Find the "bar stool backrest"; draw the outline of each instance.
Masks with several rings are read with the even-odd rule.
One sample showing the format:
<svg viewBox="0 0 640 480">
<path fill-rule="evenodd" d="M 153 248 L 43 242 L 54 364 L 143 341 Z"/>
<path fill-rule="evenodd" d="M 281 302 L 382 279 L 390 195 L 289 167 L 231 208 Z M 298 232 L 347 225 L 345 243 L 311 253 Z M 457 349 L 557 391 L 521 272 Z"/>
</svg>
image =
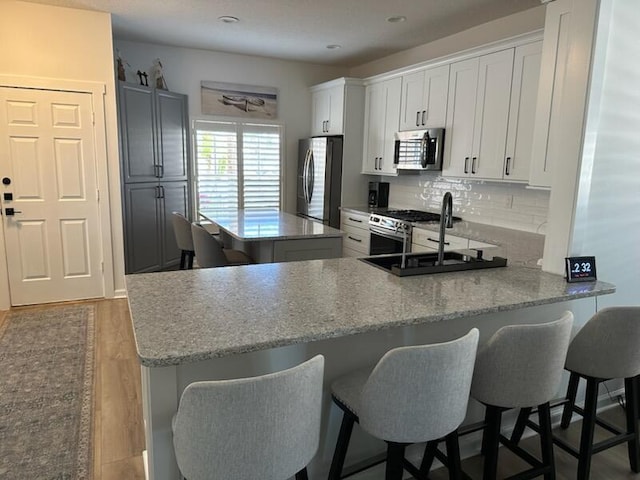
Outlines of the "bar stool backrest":
<svg viewBox="0 0 640 480">
<path fill-rule="evenodd" d="M 196 224 L 191 224 L 191 230 L 193 241 L 194 249 L 198 265 L 203 268 L 207 268 L 224 266 L 228 264 L 228 260 L 224 254 L 222 244 L 203 227 Z"/>
<path fill-rule="evenodd" d="M 362 391 L 359 415 L 360 426 L 371 434 L 387 441 L 402 443 L 414 443 L 438 439 L 454 431 L 463 421 L 466 413 L 479 333 L 474 327 L 465 336 L 449 342 L 429 345 L 402 347 L 391 350 L 382 357 L 370 375 Z"/>
<path fill-rule="evenodd" d="M 180 213 L 178 212 L 172 212 L 172 224 L 177 245 L 180 250 L 187 251 L 194 251 L 194 247 L 193 242 L 191 228 L 191 222 Z"/>
<path fill-rule="evenodd" d="M 478 351 L 471 394 L 476 399 L 488 405 L 510 408 L 517 408 L 538 406 L 551 400 L 557 392 L 563 370 L 570 338 L 573 321 L 573 314 L 567 310 L 560 319 L 548 323 L 506 326 L 499 329 L 486 344 Z"/>
<path fill-rule="evenodd" d="M 252 378 L 191 383 L 183 392 L 175 419 L 173 439 L 177 462 L 182 475 L 189 480 L 285 480 L 305 468 L 315 454 L 319 444 L 324 357 L 319 355 L 295 367 L 280 372 Z"/>
<path fill-rule="evenodd" d="M 587 376 L 604 379 L 615 378 L 627 378 L 634 377 L 640 374 L 640 306 L 625 306 L 621 307 L 611 307 L 600 310 L 582 327 L 570 344 L 566 361 L 566 369 Z"/>
</svg>

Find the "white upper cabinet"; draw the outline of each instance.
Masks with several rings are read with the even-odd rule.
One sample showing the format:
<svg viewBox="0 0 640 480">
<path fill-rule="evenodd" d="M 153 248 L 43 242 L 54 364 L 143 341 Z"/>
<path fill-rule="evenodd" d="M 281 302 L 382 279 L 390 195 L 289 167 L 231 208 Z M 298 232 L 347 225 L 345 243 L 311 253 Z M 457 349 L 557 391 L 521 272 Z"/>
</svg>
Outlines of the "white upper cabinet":
<svg viewBox="0 0 640 480">
<path fill-rule="evenodd" d="M 363 150 L 364 149 L 362 173 L 380 175 L 398 175 L 393 161 L 394 157 L 395 140 L 394 135 L 398 130 L 398 125 L 400 106 L 402 79 L 398 77 L 368 85 L 366 89 L 365 106 L 365 124 Z"/>
<path fill-rule="evenodd" d="M 507 130 L 510 104 L 514 48 L 451 64 L 447 118 L 445 137 L 445 158 L 442 175 L 485 179 L 502 179 L 505 159 Z"/>
<path fill-rule="evenodd" d="M 537 96 L 541 62 L 542 41 L 516 47 L 515 53 L 508 128 L 506 153 L 503 171 L 503 179 L 513 181 L 529 181 Z"/>
<path fill-rule="evenodd" d="M 533 131 L 531 168 L 530 169 L 529 184 L 538 187 L 551 187 L 552 163 L 557 154 L 558 144 L 562 140 L 559 136 L 563 129 L 557 127 L 558 123 L 563 121 L 560 114 L 563 94 L 562 90 L 567 72 L 571 23 L 571 11 L 572 1 L 557 1 L 547 4 L 546 10 L 545 29 L 542 51 L 542 57 L 535 123 Z"/>
<path fill-rule="evenodd" d="M 344 84 L 335 85 L 331 83 L 315 87 L 312 91 L 312 124 L 311 133 L 313 136 L 332 135 L 339 135 L 344 133 L 343 129 L 344 123 L 344 92 L 345 88 Z"/>
<path fill-rule="evenodd" d="M 399 130 L 412 130 L 424 128 L 441 128 L 446 124 L 447 100 L 449 85 L 449 65 L 439 67 L 426 69 L 402 76 L 402 99 Z"/>
</svg>

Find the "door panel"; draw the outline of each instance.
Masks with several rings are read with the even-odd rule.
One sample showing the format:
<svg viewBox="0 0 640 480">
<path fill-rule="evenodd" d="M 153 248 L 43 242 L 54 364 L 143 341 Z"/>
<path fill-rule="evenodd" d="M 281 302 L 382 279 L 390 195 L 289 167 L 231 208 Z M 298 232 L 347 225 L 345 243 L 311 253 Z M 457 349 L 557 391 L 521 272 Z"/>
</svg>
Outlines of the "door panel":
<svg viewBox="0 0 640 480">
<path fill-rule="evenodd" d="M 166 182 L 159 184 L 162 190 L 163 200 L 163 217 L 164 221 L 163 226 L 163 267 L 165 268 L 180 264 L 181 251 L 178 247 L 176 241 L 171 218 L 172 212 L 179 212 L 189 219 L 188 208 L 188 186 L 187 182 Z"/>
<path fill-rule="evenodd" d="M 186 100 L 183 95 L 156 90 L 157 101 L 156 105 L 158 128 L 159 162 L 162 166 L 161 181 L 187 180 L 188 157 L 187 150 L 187 129 Z"/>
<path fill-rule="evenodd" d="M 103 296 L 102 260 L 91 100 L 91 94 L 11 88 L 0 88 L 0 123 L 3 133 L 0 137 L 0 176 L 11 178 L 11 185 L 1 185 L 3 193 L 13 193 L 13 200 L 2 200 L 4 234 L 12 305 L 19 305 L 99 297 Z M 6 208 L 14 208 L 15 215 L 7 215 Z"/>
<path fill-rule="evenodd" d="M 126 226 L 125 230 L 126 252 L 126 273 L 138 273 L 159 270 L 161 266 L 161 232 L 160 191 L 157 183 L 139 183 L 125 185 L 125 218 Z"/>
<path fill-rule="evenodd" d="M 123 176 L 125 182 L 145 182 L 157 180 L 157 170 L 155 166 L 156 140 L 153 122 L 155 109 L 152 90 L 150 88 L 128 84 L 120 83 L 119 96 L 120 131 L 122 148 L 121 153 L 123 160 Z"/>
</svg>

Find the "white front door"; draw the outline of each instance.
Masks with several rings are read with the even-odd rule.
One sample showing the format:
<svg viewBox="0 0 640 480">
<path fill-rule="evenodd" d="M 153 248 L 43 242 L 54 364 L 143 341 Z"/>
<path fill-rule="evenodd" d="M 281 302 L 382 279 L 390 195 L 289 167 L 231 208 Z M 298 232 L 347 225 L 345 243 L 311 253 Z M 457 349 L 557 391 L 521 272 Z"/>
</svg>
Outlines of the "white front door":
<svg viewBox="0 0 640 480">
<path fill-rule="evenodd" d="M 17 88 L 0 88 L 0 189 L 4 237 L 12 305 L 20 305 L 100 297 L 104 296 L 103 283 L 101 241 L 99 220 L 92 104 L 90 94 Z"/>
</svg>

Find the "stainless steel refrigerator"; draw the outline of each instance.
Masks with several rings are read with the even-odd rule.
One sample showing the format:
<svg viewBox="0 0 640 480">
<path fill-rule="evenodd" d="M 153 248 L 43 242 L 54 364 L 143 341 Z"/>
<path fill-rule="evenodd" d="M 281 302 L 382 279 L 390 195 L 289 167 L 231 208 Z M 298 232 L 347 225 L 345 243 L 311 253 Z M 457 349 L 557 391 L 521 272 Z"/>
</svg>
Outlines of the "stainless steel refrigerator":
<svg viewBox="0 0 640 480">
<path fill-rule="evenodd" d="M 325 137 L 315 137 L 299 140 L 299 154 L 297 180 L 297 214 L 301 216 L 316 220 L 333 227 L 339 228 L 340 222 L 339 210 L 341 198 L 342 160 L 343 140 L 342 136 L 329 136 Z"/>
</svg>

